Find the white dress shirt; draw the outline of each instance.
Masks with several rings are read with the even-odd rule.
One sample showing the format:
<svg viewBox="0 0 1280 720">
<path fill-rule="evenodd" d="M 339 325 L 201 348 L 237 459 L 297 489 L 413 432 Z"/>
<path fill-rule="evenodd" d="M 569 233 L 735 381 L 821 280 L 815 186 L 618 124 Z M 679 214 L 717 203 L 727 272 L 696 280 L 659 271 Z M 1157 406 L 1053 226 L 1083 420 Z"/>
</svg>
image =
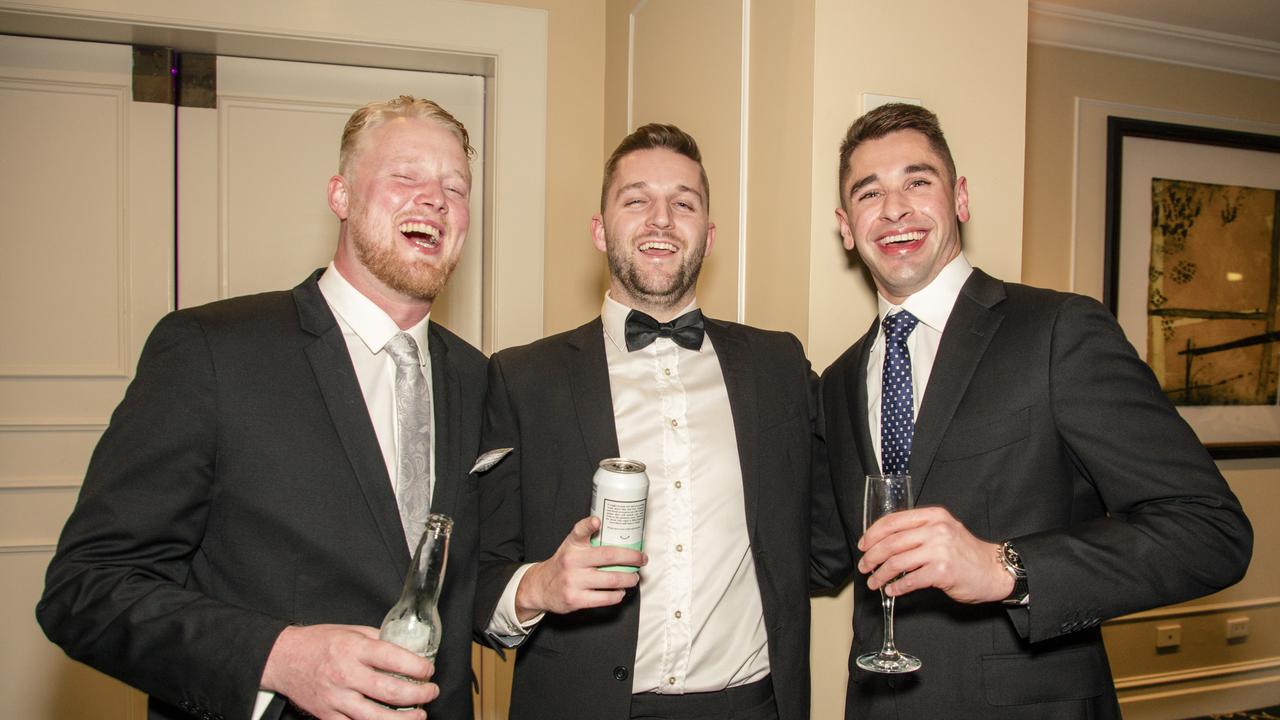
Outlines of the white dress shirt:
<svg viewBox="0 0 1280 720">
<path fill-rule="evenodd" d="M 341 328 L 390 479 L 393 493 L 398 486 L 397 477 L 399 468 L 397 443 L 398 433 L 395 405 L 395 362 L 383 349 L 387 342 L 400 331 L 398 325 L 379 307 L 350 284 L 331 262 L 318 282 L 319 289 Z M 428 340 L 429 315 L 407 330 L 418 346 L 422 371 L 427 382 L 428 392 L 432 392 L 432 379 Z M 259 720 L 273 696 L 273 692 L 259 691 L 251 720 Z M 433 480 L 435 476 L 434 442 L 430 454 Z M 432 493 L 437 484 L 432 482 Z"/>
<path fill-rule="evenodd" d="M 769 673 L 768 648 L 759 588 L 747 532 L 744 493 L 733 418 L 720 364 L 709 335 L 699 351 L 686 350 L 661 337 L 645 348 L 627 352 L 624 329 L 629 308 L 606 296 L 602 312 L 606 358 L 620 455 L 646 464 L 649 483 L 644 549 L 650 560 L 640 571 L 639 631 L 633 673 L 633 691 L 675 694 L 715 691 L 760 680 Z M 527 565 L 512 577 L 488 629 L 516 646 L 541 618 L 521 626 L 515 619 L 514 594 Z M 680 312 L 695 309 L 696 301 Z"/>
<path fill-rule="evenodd" d="M 962 253 L 945 266 L 929 285 L 909 297 L 899 306 L 895 306 L 877 294 L 880 328 L 870 350 L 867 369 L 868 427 L 877 460 L 882 463 L 881 420 L 882 370 L 885 352 L 884 317 L 904 309 L 912 313 L 920 322 L 907 338 L 907 346 L 912 368 L 913 418 L 917 417 L 944 329 L 963 285 L 972 271 L 972 267 Z"/>
</svg>

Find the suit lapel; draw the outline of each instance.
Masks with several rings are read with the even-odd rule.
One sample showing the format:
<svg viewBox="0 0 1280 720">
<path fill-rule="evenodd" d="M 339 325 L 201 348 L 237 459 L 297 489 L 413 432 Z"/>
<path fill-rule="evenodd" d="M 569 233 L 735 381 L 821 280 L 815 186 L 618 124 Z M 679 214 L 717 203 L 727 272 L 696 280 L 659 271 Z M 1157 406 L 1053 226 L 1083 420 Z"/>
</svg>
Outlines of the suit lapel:
<svg viewBox="0 0 1280 720">
<path fill-rule="evenodd" d="M 599 317 L 592 321 L 570 332 L 566 339 L 567 345 L 566 370 L 579 430 L 587 453 L 587 460 L 595 466 L 600 460 L 619 456 L 619 452 L 604 342 L 603 326 Z M 575 483 L 572 488 L 562 488 L 558 505 L 576 519 L 580 518 L 582 508 L 589 506 L 591 483 L 587 482 Z"/>
<path fill-rule="evenodd" d="M 875 456 L 868 420 L 869 397 L 867 391 L 867 373 L 870 351 L 878 332 L 879 321 L 877 316 L 868 331 L 859 342 L 859 350 L 855 357 L 855 361 L 846 369 L 846 393 L 848 397 L 847 410 L 852 414 L 851 421 L 859 457 L 864 474 L 878 473 L 880 468 L 879 458 Z"/>
<path fill-rule="evenodd" d="M 317 272 L 306 282 L 294 289 L 293 294 L 298 308 L 301 329 L 317 337 L 305 350 L 330 416 L 364 497 L 373 520 L 379 531 L 393 572 L 399 577 L 411 559 L 405 539 L 388 473 L 342 332 L 316 283 L 321 273 Z"/>
<path fill-rule="evenodd" d="M 448 348 L 442 335 L 435 325 L 430 324 L 428 345 L 431 361 L 432 383 L 434 467 L 431 511 L 450 515 L 454 514 L 463 469 L 458 467 L 460 455 L 459 446 L 461 431 L 461 407 L 460 384 L 453 366 L 448 359 Z"/>
<path fill-rule="evenodd" d="M 746 337 L 734 327 L 713 319 L 706 319 L 706 331 L 713 344 L 722 372 L 732 415 L 743 483 L 746 517 L 749 533 L 754 534 L 759 507 L 760 483 L 758 453 L 760 445 L 760 431 L 757 387 L 753 370 L 758 364 L 752 361 Z"/>
<path fill-rule="evenodd" d="M 943 333 L 916 423 L 909 465 L 917 497 L 921 497 L 934 458 L 977 367 L 1002 320 L 1004 315 L 991 309 L 1005 298 L 1003 283 L 975 269 L 961 290 Z"/>
</svg>

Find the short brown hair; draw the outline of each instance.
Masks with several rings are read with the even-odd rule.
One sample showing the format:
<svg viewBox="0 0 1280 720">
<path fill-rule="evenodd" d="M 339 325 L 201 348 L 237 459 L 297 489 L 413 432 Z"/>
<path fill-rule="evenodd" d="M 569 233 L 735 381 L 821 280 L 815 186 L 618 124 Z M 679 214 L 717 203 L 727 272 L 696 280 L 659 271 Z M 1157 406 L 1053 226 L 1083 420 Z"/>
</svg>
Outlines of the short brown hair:
<svg viewBox="0 0 1280 720">
<path fill-rule="evenodd" d="M 709 183 L 698 146 L 693 137 L 676 126 L 669 124 L 650 123 L 640 127 L 624 138 L 615 149 L 605 164 L 601 192 L 601 200 L 600 211 L 604 212 L 608 191 L 615 176 L 618 165 L 622 158 L 634 152 L 651 149 L 667 149 L 692 160 L 698 165 L 705 206 L 710 210 Z"/>
<path fill-rule="evenodd" d="M 356 110 L 349 118 L 342 133 L 338 172 L 344 175 L 363 135 L 389 120 L 401 117 L 423 118 L 435 121 L 448 130 L 459 140 L 468 159 L 474 158 L 475 152 L 469 141 L 469 135 L 464 125 L 434 101 L 416 98 L 410 95 L 403 95 L 388 101 L 372 102 Z"/>
<path fill-rule="evenodd" d="M 937 117 L 934 113 L 921 106 L 903 103 L 890 103 L 878 107 L 864 114 L 849 127 L 840 147 L 839 187 L 842 195 L 845 184 L 851 171 L 850 162 L 852 153 L 863 142 L 880 138 L 898 131 L 913 130 L 925 136 L 934 152 L 942 158 L 945 163 L 949 182 L 954 184 L 957 178 L 955 164 Z"/>
</svg>

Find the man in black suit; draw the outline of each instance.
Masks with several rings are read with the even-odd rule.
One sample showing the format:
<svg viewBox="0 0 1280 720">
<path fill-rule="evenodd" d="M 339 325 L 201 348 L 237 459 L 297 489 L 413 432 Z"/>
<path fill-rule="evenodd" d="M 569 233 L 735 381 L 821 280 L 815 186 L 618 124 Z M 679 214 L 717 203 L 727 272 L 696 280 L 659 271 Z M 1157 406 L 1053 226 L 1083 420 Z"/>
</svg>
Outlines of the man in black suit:
<svg viewBox="0 0 1280 720">
<path fill-rule="evenodd" d="M 424 718 L 424 711 L 400 712 L 378 705 L 426 705 L 432 719 L 469 720 L 471 615 L 475 584 L 476 492 L 468 471 L 478 448 L 485 361 L 478 351 L 428 318 L 431 305 L 457 261 L 469 226 L 470 148 L 465 127 L 434 102 L 406 97 L 368 105 L 352 115 L 343 134 L 338 174 L 329 181 L 328 202 L 341 224 L 333 263 L 290 291 L 236 298 L 170 314 L 158 324 L 143 352 L 136 375 L 93 455 L 78 503 L 63 531 L 36 614 L 47 635 L 74 657 L 150 694 L 149 718 Z M 445 634 L 435 663 L 378 638 L 376 626 L 398 597 L 428 506 L 456 519 L 441 606 Z M 387 672 L 434 682 L 410 682 Z"/>
<path fill-rule="evenodd" d="M 515 450 L 480 479 L 482 529 L 476 625 L 499 645 L 518 646 L 511 706 L 511 719 L 710 718 L 807 720 L 809 703 L 808 644 L 808 566 L 815 379 L 796 337 L 702 317 L 694 295 L 702 260 L 715 244 L 707 181 L 695 140 L 672 125 L 644 125 L 622 141 L 605 166 L 600 213 L 593 218 L 593 242 L 608 259 L 610 281 L 601 316 L 574 330 L 495 354 L 491 362 L 482 447 Z M 646 463 L 649 487 L 643 551 L 590 545 L 599 521 L 589 517 L 593 475 L 600 461 L 621 456 Z M 639 566 L 638 573 L 600 570 L 613 565 Z"/>
<path fill-rule="evenodd" d="M 877 650 L 883 632 L 878 589 L 897 599 L 896 644 L 923 660 L 923 669 L 909 675 L 877 675 L 852 667 L 845 717 L 1106 718 L 1120 715 L 1098 624 L 1109 618 L 1204 595 L 1237 582 L 1247 568 L 1253 543 L 1250 525 L 1212 460 L 1103 307 L 1089 298 L 1001 282 L 970 266 L 961 251 L 959 224 L 969 219 L 967 182 L 958 176 L 936 116 L 914 105 L 887 105 L 867 113 L 850 127 L 841 149 L 839 225 L 846 249 L 858 251 L 876 283 L 880 313 L 870 330 L 824 373 L 821 396 L 836 504 L 856 545 L 849 560 L 870 577 L 856 584 L 853 655 Z M 919 507 L 887 516 L 862 533 L 863 475 L 882 472 L 910 473 Z"/>
</svg>

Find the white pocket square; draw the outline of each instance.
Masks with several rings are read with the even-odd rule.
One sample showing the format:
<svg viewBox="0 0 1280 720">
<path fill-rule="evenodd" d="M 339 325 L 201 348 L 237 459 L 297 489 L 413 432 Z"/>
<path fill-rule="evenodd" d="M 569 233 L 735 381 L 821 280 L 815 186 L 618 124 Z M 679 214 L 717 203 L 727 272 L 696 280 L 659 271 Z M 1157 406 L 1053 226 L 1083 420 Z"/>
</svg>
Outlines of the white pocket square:
<svg viewBox="0 0 1280 720">
<path fill-rule="evenodd" d="M 513 450 L 513 448 L 499 448 L 482 453 L 477 459 L 470 473 L 477 473 L 484 472 L 490 469 L 494 466 Z"/>
</svg>

